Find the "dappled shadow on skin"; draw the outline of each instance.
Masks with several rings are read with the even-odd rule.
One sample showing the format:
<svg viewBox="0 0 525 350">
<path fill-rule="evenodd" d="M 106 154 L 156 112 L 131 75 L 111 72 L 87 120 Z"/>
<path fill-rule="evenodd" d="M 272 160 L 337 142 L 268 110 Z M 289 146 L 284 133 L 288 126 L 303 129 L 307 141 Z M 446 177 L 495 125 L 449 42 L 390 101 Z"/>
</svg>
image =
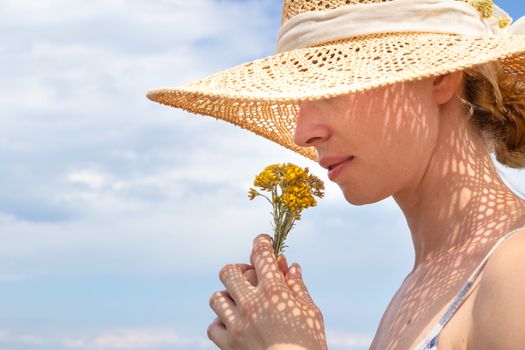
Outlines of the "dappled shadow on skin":
<svg viewBox="0 0 525 350">
<path fill-rule="evenodd" d="M 420 268 L 407 276 L 391 301 L 381 320 L 372 349 L 411 349 L 421 342 L 424 338 L 439 321 L 471 275 L 500 236 L 514 229 L 517 225 L 510 225 L 506 219 L 502 218 L 501 222 L 493 224 L 489 227 L 477 227 L 478 233 L 469 244 Z M 440 341 L 442 349 L 448 349 L 448 342 L 457 342 L 460 337 L 465 342 L 467 335 L 462 322 L 470 313 L 472 304 L 481 276 L 478 276 L 459 308 L 441 332 Z"/>
<path fill-rule="evenodd" d="M 220 325 L 232 333 L 231 348 L 248 349 L 244 343 L 238 343 L 235 337 L 242 334 L 258 339 L 257 343 L 266 345 L 269 350 L 273 347 L 286 345 L 288 349 L 314 349 L 312 344 L 326 343 L 322 314 L 314 304 L 301 281 L 293 278 L 287 278 L 288 268 L 285 257 L 280 258 L 276 266 L 272 251 L 265 248 L 260 246 L 254 247 L 253 257 L 255 266 L 261 266 L 258 277 L 255 269 L 252 265 L 243 274 L 244 278 L 236 280 L 233 284 L 228 286 L 228 290 L 235 291 L 236 295 L 230 295 L 226 290 L 215 296 L 214 309 L 220 309 L 224 323 Z M 266 333 L 267 325 L 273 325 L 270 338 Z M 245 324 L 238 324 L 238 319 L 245 319 Z M 235 267 L 227 265 L 221 272 Z M 321 348 L 316 344 L 315 349 Z"/>
<path fill-rule="evenodd" d="M 480 263 L 498 240 L 512 230 L 525 226 L 525 203 L 508 188 L 500 178 L 481 135 L 469 121 L 467 113 L 460 115 L 461 102 L 450 103 L 438 110 L 425 80 L 404 83 L 303 105 L 298 120 L 304 119 L 302 139 L 306 145 L 310 139 L 321 155 L 356 155 L 351 163 L 340 173 L 336 181 L 348 202 L 357 205 L 375 203 L 392 195 L 405 215 L 416 250 L 414 267 L 401 284 L 384 313 L 370 349 L 375 350 L 411 350 L 422 341 L 439 320 Z M 224 299 L 224 307 L 236 310 L 253 324 L 278 324 L 274 344 L 296 344 L 308 350 L 308 342 L 294 337 L 300 333 L 319 341 L 318 331 L 324 327 L 321 316 L 307 295 L 290 297 L 290 290 L 296 287 L 277 283 L 282 276 L 273 261 L 269 250 L 259 252 L 261 261 L 252 261 L 252 265 L 262 264 L 257 277 L 251 268 L 243 272 L 249 276 L 250 284 L 245 279 L 232 289 L 245 292 Z M 474 299 L 482 273 L 475 281 L 466 298 L 444 328 L 440 336 L 439 350 L 458 348 L 465 343 Z M 249 333 L 250 325 L 235 325 L 235 316 L 225 323 L 229 323 L 241 333 Z M 253 336 L 265 340 L 263 331 Z"/>
<path fill-rule="evenodd" d="M 501 184 L 492 180 L 496 174 L 488 156 L 481 161 L 478 152 L 486 152 L 467 135 L 467 128 L 446 130 L 447 125 L 455 124 L 439 123 L 439 134 L 431 133 L 428 128 L 436 126 L 426 116 L 429 112 L 418 96 L 410 96 L 413 90 L 389 86 L 381 89 L 381 93 L 374 94 L 368 99 L 349 99 L 348 104 L 354 106 L 354 111 L 347 113 L 349 129 L 356 123 L 362 126 L 370 122 L 370 127 L 377 127 L 377 121 L 367 120 L 377 113 L 377 106 L 384 106 L 382 117 L 384 124 L 372 133 L 377 136 L 367 149 L 357 147 L 353 174 L 349 171 L 342 188 L 348 201 L 356 204 L 377 201 L 393 187 L 382 186 L 388 166 L 378 167 L 376 175 L 372 171 L 377 164 L 367 163 L 367 159 L 359 159 L 359 151 L 369 151 L 375 148 L 379 152 L 393 149 L 402 152 L 404 147 L 417 145 L 418 141 L 430 137 L 442 137 L 435 150 L 433 160 L 425 159 L 427 148 L 411 149 L 406 155 L 414 159 L 429 161 L 430 167 L 426 170 L 437 186 L 425 186 L 436 202 L 444 203 L 434 212 L 435 222 L 440 224 L 439 228 L 428 227 L 427 235 L 443 239 L 443 248 L 425 256 L 417 256 L 414 270 L 407 276 L 394 296 L 384 314 L 370 349 L 377 350 L 401 350 L 410 349 L 419 344 L 437 323 L 476 268 L 499 238 L 514 229 L 525 226 L 525 213 L 522 202 L 504 191 Z M 478 277 L 464 302 L 443 330 L 440 339 L 440 350 L 447 349 L 462 336 L 466 336 L 460 320 L 468 314 L 480 277 Z M 406 161 L 406 172 L 423 178 L 423 174 L 418 174 L 416 167 Z M 433 203 L 416 203 L 417 206 L 433 208 Z M 396 173 L 392 172 L 392 182 L 398 181 Z M 445 147 L 448 151 L 440 153 L 440 147 Z M 404 144 L 401 134 L 409 141 Z M 398 204 L 404 194 L 399 193 Z M 450 149 L 456 151 L 450 158 Z M 409 103 L 397 103 L 405 100 Z M 449 157 L 440 157 L 446 153 Z M 367 180 L 362 176 L 367 173 Z M 418 227 L 418 232 L 424 232 Z"/>
<path fill-rule="evenodd" d="M 302 291 L 301 287 L 295 280 L 287 280 L 287 286 L 295 293 L 294 296 L 287 291 L 280 290 L 282 285 L 270 282 L 268 286 L 264 286 L 265 281 L 275 281 L 280 279 L 282 275 L 275 265 L 271 263 L 273 259 L 269 251 L 264 251 L 260 256 L 261 259 L 265 259 L 266 270 L 260 271 L 264 275 L 263 283 L 260 287 L 268 290 L 272 295 L 270 301 L 263 303 L 262 308 L 266 308 L 270 307 L 269 303 L 273 304 L 272 309 L 276 309 L 279 313 L 278 315 L 273 315 L 273 317 L 282 317 L 283 322 L 290 325 L 290 329 L 282 329 L 283 334 L 280 337 L 284 343 L 291 343 L 292 338 L 287 340 L 287 333 L 294 333 L 295 329 L 299 328 L 306 331 L 313 338 L 317 340 L 325 340 L 318 337 L 323 335 L 323 330 L 321 314 L 317 312 L 317 308 L 310 299 L 308 295 Z M 262 315 L 261 305 L 257 302 L 255 304 L 260 306 L 254 311 Z M 258 278 L 251 281 L 258 285 Z M 274 291 L 280 291 L 280 293 L 274 293 Z M 305 346 L 309 344 L 300 344 Z"/>
</svg>

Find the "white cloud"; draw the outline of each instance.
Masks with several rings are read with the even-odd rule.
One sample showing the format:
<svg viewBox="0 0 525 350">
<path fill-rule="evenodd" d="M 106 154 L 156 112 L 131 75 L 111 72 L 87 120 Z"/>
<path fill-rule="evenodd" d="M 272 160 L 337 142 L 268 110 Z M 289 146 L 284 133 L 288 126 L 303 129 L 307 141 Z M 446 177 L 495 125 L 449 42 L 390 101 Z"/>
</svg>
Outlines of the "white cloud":
<svg viewBox="0 0 525 350">
<path fill-rule="evenodd" d="M 92 189 L 100 189 L 106 182 L 106 176 L 95 171 L 89 170 L 77 170 L 70 172 L 67 176 L 67 180 L 72 183 L 85 185 Z"/>
<path fill-rule="evenodd" d="M 207 337 L 184 336 L 175 330 L 166 328 L 130 328 L 128 329 L 121 329 L 105 330 L 82 335 L 78 334 L 73 336 L 62 337 L 49 334 L 45 336 L 24 333 L 18 334 L 8 330 L 0 330 L 0 342 L 16 345 L 55 346 L 65 349 L 92 350 L 139 350 L 172 348 L 199 349 L 214 348 L 213 344 Z M 326 330 L 329 348 L 346 349 L 350 350 L 357 349 L 365 349 L 371 344 L 372 336 L 368 334 Z"/>
<path fill-rule="evenodd" d="M 28 334 L 23 334 L 25 333 L 20 334 L 14 333 L 8 330 L 0 329 L 0 345 L 2 345 L 2 342 L 7 343 L 19 345 L 30 346 L 28 345 L 37 346 L 44 345 L 45 341 L 42 337 L 34 335 Z"/>
<path fill-rule="evenodd" d="M 349 333 L 327 330 L 327 337 L 329 348 L 333 347 L 338 348 L 349 349 L 347 350 L 356 349 L 368 349 L 374 338 L 369 334 Z"/>
<path fill-rule="evenodd" d="M 0 329 L 0 344 L 7 343 L 14 345 L 29 345 L 46 347 L 53 346 L 65 349 L 92 350 L 139 350 L 172 348 L 199 349 L 214 348 L 213 344 L 207 337 L 184 336 L 175 330 L 166 328 L 127 328 L 121 329 L 104 330 L 96 332 L 86 332 L 87 334 L 78 334 L 66 337 L 62 337 L 51 334 L 41 335 L 36 335 L 24 333 L 17 333 L 4 329 Z M 352 350 L 357 349 L 365 349 L 371 344 L 372 336 L 368 334 L 326 330 L 329 347 Z"/>
<path fill-rule="evenodd" d="M 200 337 L 191 337 L 183 336 L 171 329 L 159 328 L 135 328 L 131 329 L 122 329 L 108 330 L 97 332 L 90 332 L 89 334 L 64 337 L 58 336 L 53 334 L 39 335 L 24 333 L 19 333 L 4 329 L 0 329 L 0 346 L 10 346 L 18 348 L 20 346 L 33 346 L 36 348 L 43 348 L 91 350 L 118 350 L 122 349 L 133 350 L 141 350 L 167 348 L 203 349 L 212 347 L 211 341 L 206 338 Z"/>
<path fill-rule="evenodd" d="M 83 349 L 90 350 L 98 349 L 102 350 L 125 349 L 156 349 L 162 347 L 181 348 L 179 347 L 198 348 L 211 348 L 211 343 L 207 338 L 191 337 L 185 337 L 172 330 L 162 329 L 126 329 L 122 330 L 107 331 L 91 337 L 68 338 L 63 341 L 64 347 L 68 349 Z"/>
</svg>

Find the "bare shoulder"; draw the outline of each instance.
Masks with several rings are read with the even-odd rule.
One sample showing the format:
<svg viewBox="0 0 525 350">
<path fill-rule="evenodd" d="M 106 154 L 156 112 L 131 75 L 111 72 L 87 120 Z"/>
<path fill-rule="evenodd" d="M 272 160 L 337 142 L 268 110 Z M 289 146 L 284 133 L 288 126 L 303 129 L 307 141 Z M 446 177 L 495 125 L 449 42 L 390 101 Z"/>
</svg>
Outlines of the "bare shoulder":
<svg viewBox="0 0 525 350">
<path fill-rule="evenodd" d="M 525 349 L 525 227 L 504 240 L 496 249 L 488 260 L 484 268 L 476 297 L 473 304 L 472 321 L 469 333 L 468 349 L 485 350 L 518 350 Z"/>
</svg>

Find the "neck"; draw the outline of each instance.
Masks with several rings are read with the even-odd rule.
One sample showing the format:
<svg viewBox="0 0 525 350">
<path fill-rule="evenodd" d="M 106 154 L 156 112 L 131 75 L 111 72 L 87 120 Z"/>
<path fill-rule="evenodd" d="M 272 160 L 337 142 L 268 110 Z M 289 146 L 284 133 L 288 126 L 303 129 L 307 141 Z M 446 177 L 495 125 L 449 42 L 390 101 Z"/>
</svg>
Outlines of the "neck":
<svg viewBox="0 0 525 350">
<path fill-rule="evenodd" d="M 411 189 L 405 189 L 393 196 L 405 215 L 411 233 L 415 251 L 415 259 L 414 270 L 420 266 L 437 261 L 447 255 L 470 251 L 474 247 L 489 243 L 505 234 L 508 230 L 525 225 L 525 201 L 510 190 L 501 179 L 490 157 L 489 152 L 480 135 L 470 130 L 467 123 L 460 127 L 449 122 L 449 131 L 445 124 L 440 135 L 441 140 L 435 150 L 425 172 Z"/>
</svg>

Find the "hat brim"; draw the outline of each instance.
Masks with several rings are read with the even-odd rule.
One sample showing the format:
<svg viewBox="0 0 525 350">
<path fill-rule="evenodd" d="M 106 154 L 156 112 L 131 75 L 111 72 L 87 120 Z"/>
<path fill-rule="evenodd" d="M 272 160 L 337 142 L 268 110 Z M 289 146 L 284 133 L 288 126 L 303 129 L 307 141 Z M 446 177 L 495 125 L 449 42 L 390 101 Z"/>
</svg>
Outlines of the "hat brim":
<svg viewBox="0 0 525 350">
<path fill-rule="evenodd" d="M 311 47 L 289 51 L 242 64 L 179 87 L 150 90 L 146 95 L 150 100 L 197 114 L 212 116 L 251 131 L 315 161 L 318 155 L 313 147 L 300 147 L 294 143 L 293 138 L 299 105 L 301 101 L 324 99 L 354 92 L 363 91 L 402 82 L 440 75 L 500 59 L 506 71 L 520 77 L 525 83 L 525 35 L 466 36 L 440 33 L 381 33 L 362 36 Z"/>
</svg>

